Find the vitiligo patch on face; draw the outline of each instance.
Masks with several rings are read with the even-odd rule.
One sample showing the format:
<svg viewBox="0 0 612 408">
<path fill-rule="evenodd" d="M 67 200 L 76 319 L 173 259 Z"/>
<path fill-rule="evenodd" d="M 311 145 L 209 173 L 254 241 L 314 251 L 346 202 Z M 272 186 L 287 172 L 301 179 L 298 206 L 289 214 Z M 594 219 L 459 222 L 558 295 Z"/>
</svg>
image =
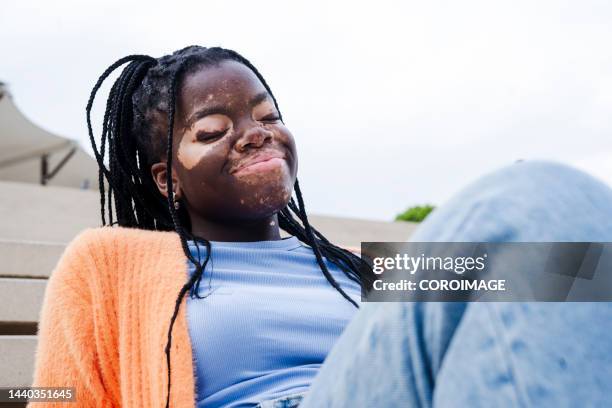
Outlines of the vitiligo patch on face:
<svg viewBox="0 0 612 408">
<path fill-rule="evenodd" d="M 291 195 L 292 187 L 291 178 L 285 165 L 266 172 L 246 174 L 244 177 L 238 177 L 235 179 L 249 188 L 254 194 L 247 196 L 242 196 L 239 203 L 247 210 L 264 213 L 278 208 L 284 206 Z"/>
<path fill-rule="evenodd" d="M 213 150 L 220 140 L 214 142 L 209 144 L 198 143 L 193 140 L 191 136 L 184 135 L 180 143 L 177 154 L 177 158 L 184 168 L 190 170 L 197 166 L 200 161 Z"/>
<path fill-rule="evenodd" d="M 289 170 L 286 162 L 283 160 L 282 164 L 263 170 L 259 171 L 247 172 L 240 172 L 234 173 L 234 177 L 242 181 L 246 184 L 250 185 L 254 185 L 271 182 L 280 178 L 289 177 Z"/>
<path fill-rule="evenodd" d="M 287 204 L 283 198 L 285 194 L 279 191 L 272 194 L 259 197 L 253 197 L 249 200 L 242 203 L 246 211 L 247 210 L 256 213 L 273 213 L 281 207 Z"/>
</svg>

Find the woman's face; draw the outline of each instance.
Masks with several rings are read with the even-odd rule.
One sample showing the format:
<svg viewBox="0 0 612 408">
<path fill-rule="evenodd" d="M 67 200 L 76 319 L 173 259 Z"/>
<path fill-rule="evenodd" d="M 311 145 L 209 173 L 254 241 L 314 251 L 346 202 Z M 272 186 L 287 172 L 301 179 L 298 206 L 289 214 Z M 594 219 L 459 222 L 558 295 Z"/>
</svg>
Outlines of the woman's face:
<svg viewBox="0 0 612 408">
<path fill-rule="evenodd" d="M 296 146 L 292 135 L 280 120 L 271 97 L 257 77 L 249 68 L 235 61 L 224 61 L 218 65 L 205 67 L 185 77 L 178 97 L 175 118 L 173 156 L 173 182 L 176 196 L 186 207 L 191 216 L 220 221 L 245 220 L 254 220 L 268 217 L 286 206 L 291 196 L 297 170 Z M 165 163 L 158 163 L 152 167 L 153 176 L 162 192 L 165 196 Z"/>
</svg>

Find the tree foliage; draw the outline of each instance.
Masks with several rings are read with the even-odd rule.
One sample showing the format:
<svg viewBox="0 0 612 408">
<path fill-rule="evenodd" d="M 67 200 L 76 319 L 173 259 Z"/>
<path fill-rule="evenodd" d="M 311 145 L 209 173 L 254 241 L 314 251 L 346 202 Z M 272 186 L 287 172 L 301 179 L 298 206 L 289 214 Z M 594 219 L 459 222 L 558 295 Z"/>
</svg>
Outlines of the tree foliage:
<svg viewBox="0 0 612 408">
<path fill-rule="evenodd" d="M 421 222 L 434 210 L 435 206 L 427 204 L 420 206 L 414 206 L 409 208 L 402 213 L 397 215 L 395 220 L 398 221 Z"/>
</svg>

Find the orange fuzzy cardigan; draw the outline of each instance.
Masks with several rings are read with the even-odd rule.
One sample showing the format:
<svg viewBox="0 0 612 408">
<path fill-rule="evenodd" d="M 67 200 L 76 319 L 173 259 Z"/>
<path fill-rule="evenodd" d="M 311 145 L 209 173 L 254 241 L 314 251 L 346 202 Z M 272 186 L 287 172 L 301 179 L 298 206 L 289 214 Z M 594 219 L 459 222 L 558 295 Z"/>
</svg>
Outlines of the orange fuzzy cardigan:
<svg viewBox="0 0 612 408">
<path fill-rule="evenodd" d="M 173 232 L 160 232 L 118 227 L 103 227 L 85 230 L 69 244 L 49 279 L 40 316 L 33 386 L 48 387 L 76 387 L 76 407 L 165 407 L 167 392 L 167 367 L 165 351 L 168 329 L 178 293 L 188 278 L 188 266 L 178 235 Z M 191 344 L 188 332 L 185 297 L 174 326 L 171 354 L 171 407 L 195 407 L 195 383 Z M 66 407 L 72 404 L 58 403 L 30 403 L 27 407 Z"/>
</svg>

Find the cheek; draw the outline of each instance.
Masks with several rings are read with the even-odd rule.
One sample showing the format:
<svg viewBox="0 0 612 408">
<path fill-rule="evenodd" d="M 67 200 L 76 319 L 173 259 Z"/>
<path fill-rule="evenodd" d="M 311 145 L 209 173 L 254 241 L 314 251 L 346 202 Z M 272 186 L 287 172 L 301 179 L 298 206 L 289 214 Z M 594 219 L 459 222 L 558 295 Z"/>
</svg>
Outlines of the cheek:
<svg viewBox="0 0 612 408">
<path fill-rule="evenodd" d="M 187 141 L 185 136 L 179 145 L 177 153 L 177 161 L 187 170 L 193 170 L 201 161 L 213 159 L 214 157 L 223 154 L 219 151 L 222 150 L 218 143 L 205 144 L 201 143 L 196 143 L 189 141 Z"/>
<path fill-rule="evenodd" d="M 180 143 L 176 155 L 176 160 L 187 170 L 192 170 L 199 166 L 206 163 L 206 167 L 218 166 L 220 172 L 227 156 L 228 145 L 223 138 L 212 143 L 201 143 L 193 140 L 185 135 Z"/>
<path fill-rule="evenodd" d="M 297 149 L 294 138 L 292 134 L 285 126 L 281 126 L 279 133 L 281 137 L 281 141 L 289 151 L 293 159 L 290 167 L 290 171 L 293 178 L 295 178 L 297 171 L 298 160 Z"/>
<path fill-rule="evenodd" d="M 209 194 L 211 189 L 222 181 L 224 168 L 226 162 L 228 146 L 222 139 L 213 143 L 207 144 L 196 142 L 189 142 L 181 141 L 176 154 L 176 159 L 180 164 L 177 168 L 184 192 L 192 199 L 197 199 L 197 196 L 204 193 Z"/>
</svg>

